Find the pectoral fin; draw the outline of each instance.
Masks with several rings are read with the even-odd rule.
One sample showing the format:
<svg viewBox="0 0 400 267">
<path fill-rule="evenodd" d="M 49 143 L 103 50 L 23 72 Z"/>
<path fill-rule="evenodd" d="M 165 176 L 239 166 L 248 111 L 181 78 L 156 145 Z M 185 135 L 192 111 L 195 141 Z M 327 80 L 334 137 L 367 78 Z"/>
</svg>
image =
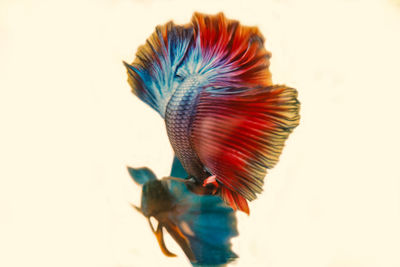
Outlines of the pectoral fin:
<svg viewBox="0 0 400 267">
<path fill-rule="evenodd" d="M 163 226 L 167 229 L 168 232 L 179 245 L 182 249 L 191 262 L 196 262 L 196 259 L 192 250 L 190 247 L 190 245 L 189 241 L 186 236 L 182 233 L 178 226 L 177 226 L 173 223 L 171 221 L 167 221 Z"/>
<path fill-rule="evenodd" d="M 176 257 L 176 254 L 173 253 L 168 250 L 165 244 L 164 240 L 162 227 L 161 223 L 159 223 L 156 230 L 155 231 L 149 219 L 149 223 L 152 229 L 152 230 L 156 237 L 159 244 L 160 248 L 164 255 L 168 256 L 169 257 Z"/>
</svg>

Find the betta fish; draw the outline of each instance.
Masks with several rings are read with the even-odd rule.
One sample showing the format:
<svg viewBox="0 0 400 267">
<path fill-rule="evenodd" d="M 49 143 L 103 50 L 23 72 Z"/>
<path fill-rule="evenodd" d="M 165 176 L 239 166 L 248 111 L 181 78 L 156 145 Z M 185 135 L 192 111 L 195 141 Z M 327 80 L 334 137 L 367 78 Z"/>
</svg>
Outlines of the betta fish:
<svg viewBox="0 0 400 267">
<path fill-rule="evenodd" d="M 195 13 L 190 23 L 182 26 L 169 22 L 162 26 L 158 26 L 144 45 L 139 48 L 132 64 L 124 62 L 128 73 L 128 81 L 135 95 L 159 113 L 165 121 L 168 137 L 175 154 L 188 175 L 182 182 L 194 193 L 202 195 L 219 195 L 230 207 L 249 213 L 247 200 L 252 201 L 262 192 L 263 181 L 268 169 L 272 168 L 277 162 L 288 136 L 299 123 L 299 103 L 296 89 L 272 83 L 269 67 L 271 54 L 264 47 L 264 39 L 257 27 L 242 26 L 238 21 L 228 19 L 221 13 L 214 15 L 207 15 Z"/>
<path fill-rule="evenodd" d="M 149 220 L 150 227 L 155 235 L 162 251 L 167 256 L 172 257 L 176 255 L 169 251 L 164 241 L 163 231 L 166 230 L 179 245 L 193 266 L 223 266 L 227 263 L 237 258 L 237 256 L 231 249 L 230 239 L 238 235 L 235 212 L 229 207 L 217 196 L 207 195 L 203 196 L 190 192 L 184 183 L 175 180 L 168 177 L 159 180 L 152 171 L 147 168 L 138 168 L 136 169 L 128 167 L 129 172 L 135 182 L 142 186 L 141 208 L 133 206 Z M 184 178 L 188 176 L 178 159 L 175 157 L 172 168 L 171 177 Z M 155 228 L 150 221 L 151 217 L 157 220 L 158 225 Z"/>
</svg>

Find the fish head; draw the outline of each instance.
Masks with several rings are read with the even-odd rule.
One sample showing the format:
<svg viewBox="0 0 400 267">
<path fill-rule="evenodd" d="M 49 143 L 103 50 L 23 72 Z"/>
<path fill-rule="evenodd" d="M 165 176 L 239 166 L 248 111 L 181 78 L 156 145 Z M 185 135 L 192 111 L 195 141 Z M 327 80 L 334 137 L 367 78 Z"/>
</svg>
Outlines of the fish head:
<svg viewBox="0 0 400 267">
<path fill-rule="evenodd" d="M 175 203 L 176 201 L 172 195 L 168 190 L 167 186 L 164 181 L 160 180 L 150 180 L 144 184 L 142 188 L 141 209 L 143 215 L 147 217 L 152 217 L 150 216 L 156 217 L 160 214 L 174 210 Z"/>
</svg>

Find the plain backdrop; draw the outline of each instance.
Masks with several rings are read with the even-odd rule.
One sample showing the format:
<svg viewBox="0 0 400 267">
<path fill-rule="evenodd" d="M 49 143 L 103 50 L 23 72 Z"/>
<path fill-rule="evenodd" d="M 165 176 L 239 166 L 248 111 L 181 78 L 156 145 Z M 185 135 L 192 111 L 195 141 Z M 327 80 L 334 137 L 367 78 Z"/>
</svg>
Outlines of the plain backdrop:
<svg viewBox="0 0 400 267">
<path fill-rule="evenodd" d="M 214 14 L 221 11 L 229 18 L 238 19 L 243 25 L 257 25 L 266 38 L 266 48 L 272 52 L 271 69 L 275 83 L 284 83 L 298 89 L 301 103 L 301 124 L 289 138 L 279 163 L 267 176 L 263 194 L 251 204 L 251 217 L 238 213 L 240 236 L 233 240 L 233 248 L 241 257 L 231 266 L 307 267 L 400 267 L 400 174 L 399 170 L 400 26 L 400 2 L 396 0 L 368 1 L 295 1 L 291 0 L 259 1 L 205 0 L 201 1 L 165 0 L 71 0 L 67 1 L 33 0 L 0 0 L 0 267 L 41 266 L 96 267 L 189 266 L 188 262 L 176 244 L 168 237 L 167 244 L 179 257 L 169 259 L 162 254 L 144 218 L 130 207 L 129 203 L 140 204 L 140 188 L 129 179 L 126 166 L 149 166 L 160 177 L 168 175 L 173 156 L 162 119 L 151 109 L 131 94 L 122 60 L 132 62 L 137 49 L 153 31 L 155 26 L 173 19 L 177 23 L 188 23 L 194 11 Z"/>
</svg>

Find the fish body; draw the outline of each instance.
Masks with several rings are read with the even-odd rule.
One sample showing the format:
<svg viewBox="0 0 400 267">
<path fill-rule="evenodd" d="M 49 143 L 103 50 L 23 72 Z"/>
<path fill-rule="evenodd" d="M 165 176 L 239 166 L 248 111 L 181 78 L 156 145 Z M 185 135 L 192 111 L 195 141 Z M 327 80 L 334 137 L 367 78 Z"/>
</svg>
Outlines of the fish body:
<svg viewBox="0 0 400 267">
<path fill-rule="evenodd" d="M 175 152 L 175 154 L 180 160 L 184 168 L 189 175 L 196 178 L 198 182 L 204 180 L 211 175 L 206 172 L 202 163 L 197 155 L 196 151 L 192 147 L 192 143 L 190 139 L 190 132 L 197 103 L 198 97 L 200 92 L 199 88 L 206 83 L 196 74 L 185 79 L 177 88 L 173 94 L 166 108 L 166 113 L 165 120 L 168 137 Z"/>
<path fill-rule="evenodd" d="M 180 26 L 170 22 L 162 26 L 158 26 L 145 45 L 139 48 L 135 61 L 131 64 L 124 63 L 128 71 L 128 81 L 132 88 L 133 93 L 157 111 L 165 120 L 168 136 L 174 151 L 191 181 L 186 183 L 190 190 L 199 194 L 218 194 L 233 208 L 249 213 L 248 200 L 254 200 L 257 194 L 262 192 L 263 181 L 267 171 L 277 163 L 287 137 L 299 123 L 299 103 L 296 90 L 284 85 L 273 85 L 269 68 L 269 59 L 271 55 L 264 47 L 264 39 L 257 28 L 240 25 L 237 21 L 226 19 L 222 13 L 215 15 L 206 15 L 195 13 L 190 24 Z"/>
</svg>

